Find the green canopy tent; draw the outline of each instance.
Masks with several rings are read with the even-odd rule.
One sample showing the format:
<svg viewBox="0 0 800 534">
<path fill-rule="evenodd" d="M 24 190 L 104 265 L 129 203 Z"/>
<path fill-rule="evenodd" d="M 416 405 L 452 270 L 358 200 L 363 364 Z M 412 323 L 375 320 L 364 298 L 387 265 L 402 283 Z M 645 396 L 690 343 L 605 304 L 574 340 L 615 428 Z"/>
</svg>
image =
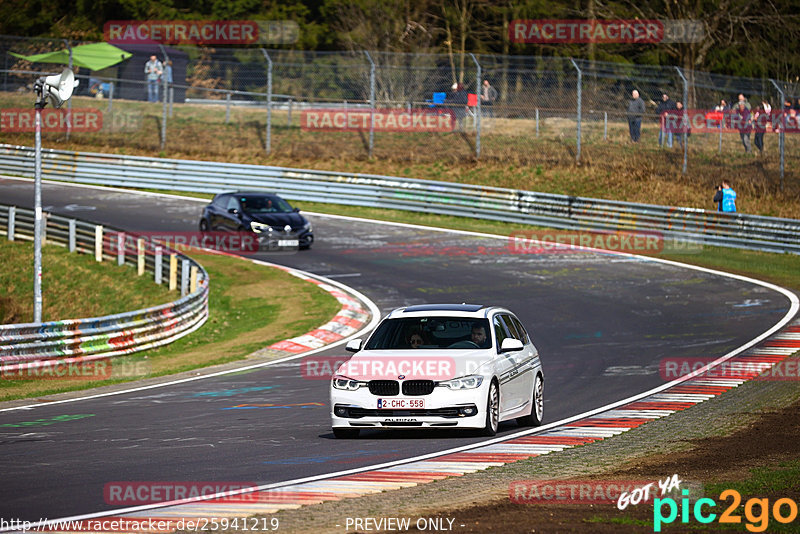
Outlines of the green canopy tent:
<svg viewBox="0 0 800 534">
<path fill-rule="evenodd" d="M 132 54 L 108 43 L 93 43 L 72 47 L 72 58 L 73 66 L 85 67 L 93 71 L 97 71 L 117 64 L 131 57 Z M 69 64 L 69 50 L 58 51 L 26 56 L 10 52 L 11 55 L 31 62 L 48 63 Z"/>
</svg>

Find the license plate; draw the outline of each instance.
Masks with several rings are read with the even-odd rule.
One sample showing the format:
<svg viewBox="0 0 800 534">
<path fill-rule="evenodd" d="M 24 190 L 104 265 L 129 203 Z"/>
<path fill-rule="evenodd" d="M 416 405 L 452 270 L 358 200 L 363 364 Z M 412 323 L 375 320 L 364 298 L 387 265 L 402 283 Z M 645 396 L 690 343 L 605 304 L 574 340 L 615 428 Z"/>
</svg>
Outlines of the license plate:
<svg viewBox="0 0 800 534">
<path fill-rule="evenodd" d="M 377 409 L 424 409 L 425 405 L 424 399 L 412 399 L 395 398 L 391 399 L 377 399 Z"/>
<path fill-rule="evenodd" d="M 299 240 L 279 240 L 278 242 L 278 246 L 281 247 L 298 247 L 299 245 Z"/>
</svg>

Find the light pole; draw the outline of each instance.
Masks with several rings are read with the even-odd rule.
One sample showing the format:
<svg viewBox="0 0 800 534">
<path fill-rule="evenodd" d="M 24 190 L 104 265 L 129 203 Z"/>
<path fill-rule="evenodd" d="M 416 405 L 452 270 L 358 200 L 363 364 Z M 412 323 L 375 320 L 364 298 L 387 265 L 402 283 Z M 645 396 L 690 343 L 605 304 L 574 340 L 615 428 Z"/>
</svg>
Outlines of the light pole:
<svg viewBox="0 0 800 534">
<path fill-rule="evenodd" d="M 34 209 L 34 323 L 42 323 L 42 292 L 41 288 L 42 276 L 41 238 L 42 232 L 41 179 L 41 112 L 49 101 L 53 107 L 58 108 L 71 97 L 77 82 L 71 69 L 66 68 L 58 75 L 38 78 L 34 84 L 34 89 L 36 93 L 35 112 L 35 156 Z"/>
</svg>

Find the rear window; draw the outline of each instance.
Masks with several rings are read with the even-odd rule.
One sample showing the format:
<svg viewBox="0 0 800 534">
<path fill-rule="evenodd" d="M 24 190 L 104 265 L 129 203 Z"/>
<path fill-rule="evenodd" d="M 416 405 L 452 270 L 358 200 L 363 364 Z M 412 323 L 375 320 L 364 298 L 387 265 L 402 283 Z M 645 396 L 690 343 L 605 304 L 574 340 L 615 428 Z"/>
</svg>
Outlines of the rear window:
<svg viewBox="0 0 800 534">
<path fill-rule="evenodd" d="M 402 318 L 386 320 L 380 324 L 367 343 L 365 350 L 388 350 L 423 348 L 432 349 L 462 349 L 491 348 L 491 338 L 488 319 L 472 319 L 460 317 L 417 317 L 415 318 Z"/>
</svg>

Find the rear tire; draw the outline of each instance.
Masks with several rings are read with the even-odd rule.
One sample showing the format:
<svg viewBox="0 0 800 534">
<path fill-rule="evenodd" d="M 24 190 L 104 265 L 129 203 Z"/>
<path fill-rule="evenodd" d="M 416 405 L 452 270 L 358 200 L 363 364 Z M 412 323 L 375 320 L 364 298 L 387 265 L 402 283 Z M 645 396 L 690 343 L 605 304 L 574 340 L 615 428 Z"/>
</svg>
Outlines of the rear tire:
<svg viewBox="0 0 800 534">
<path fill-rule="evenodd" d="M 499 424 L 499 408 L 500 402 L 499 391 L 496 381 L 491 381 L 487 397 L 487 402 L 485 426 L 482 431 L 483 436 L 495 436 L 497 432 Z"/>
<path fill-rule="evenodd" d="M 543 414 L 543 396 L 544 382 L 541 374 L 537 374 L 533 386 L 532 398 L 531 415 L 520 417 L 516 419 L 519 426 L 539 426 L 542 424 Z"/>
<path fill-rule="evenodd" d="M 359 435 L 359 429 L 355 428 L 356 429 L 350 428 L 332 428 L 334 436 L 338 439 L 356 439 Z"/>
</svg>

